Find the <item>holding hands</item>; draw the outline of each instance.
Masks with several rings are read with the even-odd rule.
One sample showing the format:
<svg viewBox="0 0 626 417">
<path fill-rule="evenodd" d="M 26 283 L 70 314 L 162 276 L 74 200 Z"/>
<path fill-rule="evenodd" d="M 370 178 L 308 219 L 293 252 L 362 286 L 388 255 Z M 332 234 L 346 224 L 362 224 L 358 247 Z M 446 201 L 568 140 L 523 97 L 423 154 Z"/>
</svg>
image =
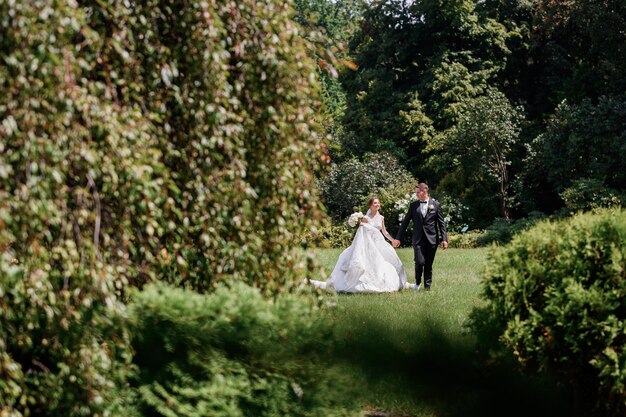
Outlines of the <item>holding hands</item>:
<svg viewBox="0 0 626 417">
<path fill-rule="evenodd" d="M 396 239 L 395 238 L 392 242 L 392 246 L 397 249 L 400 245 L 400 241 Z M 447 249 L 448 247 L 448 242 L 446 241 L 442 241 L 441 244 L 442 249 Z"/>
</svg>

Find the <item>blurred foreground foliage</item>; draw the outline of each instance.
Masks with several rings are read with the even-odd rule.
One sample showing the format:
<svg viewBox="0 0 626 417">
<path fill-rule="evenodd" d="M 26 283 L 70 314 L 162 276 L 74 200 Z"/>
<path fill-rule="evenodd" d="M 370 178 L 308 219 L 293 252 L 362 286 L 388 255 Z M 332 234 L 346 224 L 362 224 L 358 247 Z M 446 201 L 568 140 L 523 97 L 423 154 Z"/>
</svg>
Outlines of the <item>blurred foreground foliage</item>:
<svg viewBox="0 0 626 417">
<path fill-rule="evenodd" d="M 581 213 L 567 220 L 549 222 L 544 221 L 516 236 L 509 245 L 496 250 L 484 274 L 484 295 L 486 305 L 474 311 L 474 329 L 486 337 L 483 346 L 491 346 L 493 352 L 502 352 L 502 342 L 515 356 L 523 367 L 530 371 L 545 371 L 558 375 L 559 379 L 575 388 L 579 402 L 577 408 L 594 415 L 615 416 L 622 415 L 626 409 L 626 310 L 624 302 L 626 298 L 626 212 L 622 209 L 605 209 L 592 213 Z"/>
<path fill-rule="evenodd" d="M 3 221 L 1 231 L 18 259 L 37 254 L 52 267 L 70 271 L 87 264 L 99 269 L 114 264 L 120 285 L 141 284 L 157 278 L 205 291 L 224 279 L 244 280 L 270 293 L 279 291 L 307 268 L 289 243 L 294 233 L 310 225 L 320 212 L 311 177 L 324 148 L 316 123 L 317 95 L 316 69 L 292 19 L 290 5 L 272 1 L 258 2 L 187 1 L 149 0 L 131 4 L 126 2 L 0 2 L 1 55 L 0 78 L 0 210 Z"/>
<path fill-rule="evenodd" d="M 273 302 L 265 301 L 258 290 L 239 283 L 231 289 L 223 287 L 208 296 L 160 285 L 151 286 L 137 295 L 131 306 L 135 338 L 133 344 L 137 365 L 141 371 L 137 379 L 139 396 L 138 405 L 144 415 L 181 416 L 334 416 L 347 415 L 345 396 L 334 387 L 342 385 L 335 374 L 332 382 L 324 360 L 331 356 L 335 345 L 331 324 L 314 304 L 304 302 L 296 295 L 281 295 Z"/>
<path fill-rule="evenodd" d="M 295 284 L 315 271 L 293 243 L 293 236 L 310 227 L 321 216 L 312 177 L 325 151 L 318 124 L 317 69 L 302 29 L 293 22 L 291 4 L 270 0 L 200 0 L 84 1 L 66 0 L 17 2 L 0 0 L 0 414 L 11 416 L 85 416 L 132 415 L 135 391 L 127 389 L 129 377 L 135 373 L 129 339 L 142 336 L 129 333 L 125 310 L 132 289 L 158 280 L 202 293 L 212 291 L 222 282 L 243 282 L 260 291 L 257 299 L 295 290 Z M 256 389 L 266 383 L 277 393 L 293 380 L 285 376 L 264 379 L 253 377 L 250 383 Z"/>
</svg>

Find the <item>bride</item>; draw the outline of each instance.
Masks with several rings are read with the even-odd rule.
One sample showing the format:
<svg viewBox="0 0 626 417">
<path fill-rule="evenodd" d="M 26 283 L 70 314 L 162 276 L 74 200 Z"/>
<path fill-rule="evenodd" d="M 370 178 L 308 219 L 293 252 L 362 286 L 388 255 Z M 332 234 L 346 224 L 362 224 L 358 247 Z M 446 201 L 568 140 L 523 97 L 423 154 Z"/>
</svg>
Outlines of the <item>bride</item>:
<svg viewBox="0 0 626 417">
<path fill-rule="evenodd" d="M 310 281 L 316 287 L 326 289 L 333 289 L 339 292 L 389 292 L 396 291 L 406 288 L 418 288 L 411 284 L 407 284 L 406 273 L 401 261 L 392 246 L 386 242 L 385 238 L 391 242 L 393 239 L 386 230 L 384 224 L 384 217 L 379 213 L 380 203 L 379 199 L 374 197 L 369 200 L 369 208 L 366 214 L 362 219 L 351 245 L 341 253 L 329 279 L 325 281 Z"/>
</svg>

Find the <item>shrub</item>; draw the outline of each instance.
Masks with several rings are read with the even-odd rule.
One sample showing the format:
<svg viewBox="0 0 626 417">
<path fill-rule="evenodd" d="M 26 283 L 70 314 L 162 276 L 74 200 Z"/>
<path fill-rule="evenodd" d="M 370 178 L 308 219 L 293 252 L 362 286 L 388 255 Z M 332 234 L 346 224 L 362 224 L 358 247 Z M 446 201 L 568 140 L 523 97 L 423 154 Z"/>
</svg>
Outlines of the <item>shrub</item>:
<svg viewBox="0 0 626 417">
<path fill-rule="evenodd" d="M 0 415 L 13 417 L 43 416 L 79 416 L 132 415 L 131 396 L 125 380 L 134 372 L 130 364 L 131 352 L 124 305 L 119 302 L 114 294 L 113 268 L 104 268 L 99 271 L 80 269 L 61 272 L 50 267 L 49 261 L 33 257 L 24 260 L 14 258 L 10 250 L 5 250 L 0 257 Z M 71 255 L 78 258 L 78 252 L 74 251 Z"/>
<path fill-rule="evenodd" d="M 312 228 L 308 231 L 298 236 L 298 244 L 308 247 L 327 248 L 344 248 L 350 245 L 355 235 L 355 229 L 349 226 L 345 220 L 336 224 L 329 222 L 318 227 Z"/>
<path fill-rule="evenodd" d="M 480 246 L 479 242 L 482 232 L 475 230 L 473 231 L 469 231 L 465 233 L 448 233 L 448 241 L 449 247 L 454 248 L 475 248 Z"/>
<path fill-rule="evenodd" d="M 558 106 L 553 117 L 549 120 L 545 132 L 538 136 L 531 145 L 531 153 L 539 165 L 531 164 L 529 169 L 534 169 L 541 173 L 556 192 L 561 192 L 582 179 L 591 179 L 599 181 L 606 187 L 622 190 L 626 188 L 626 99 L 620 94 L 613 97 L 601 97 L 595 102 L 589 99 L 584 99 L 580 103 L 574 104 L 564 101 Z"/>
<path fill-rule="evenodd" d="M 44 2 L 0 2 L 0 115 L 0 204 L 11 213 L 3 227 L 18 257 L 28 256 L 36 250 L 49 250 L 59 256 L 51 267 L 79 267 L 65 254 L 73 250 L 94 255 L 78 257 L 79 263 L 112 265 L 123 278 L 138 285 L 157 278 L 206 291 L 223 279 L 243 280 L 264 289 L 268 294 L 290 288 L 295 278 L 308 272 L 298 250 L 291 245 L 294 234 L 313 224 L 319 212 L 312 174 L 323 146 L 315 121 L 318 109 L 316 67 L 292 17 L 290 4 L 276 1 L 240 0 L 236 5 L 223 1 L 147 0 L 132 2 L 114 0 L 110 2 L 71 2 L 55 8 Z"/>
<path fill-rule="evenodd" d="M 343 162 L 333 166 L 328 174 L 320 180 L 319 185 L 327 208 L 329 213 L 336 222 L 348 217 L 355 209 L 363 210 L 362 206 L 367 207 L 367 200 L 374 195 L 378 195 L 385 210 L 391 209 L 394 202 L 407 193 L 407 184 L 411 184 L 411 189 L 414 189 L 415 180 L 405 169 L 401 167 L 397 159 L 388 153 L 367 154 L 362 161 L 354 159 Z"/>
<path fill-rule="evenodd" d="M 134 323 L 134 337 L 135 361 L 140 370 L 138 382 L 139 405 L 144 415 L 229 417 L 236 416 L 335 416 L 345 414 L 347 410 L 334 406 L 335 395 L 342 395 L 342 403 L 346 404 L 339 380 L 334 380 L 331 387 L 324 360 L 334 345 L 331 324 L 317 309 L 312 301 L 294 295 L 280 296 L 273 302 L 264 300 L 258 290 L 239 283 L 231 289 L 221 286 L 211 295 L 201 295 L 190 291 L 159 285 L 148 286 L 136 296 L 130 306 Z"/>
<path fill-rule="evenodd" d="M 506 220 L 502 218 L 496 218 L 492 224 L 486 229 L 484 233 L 479 236 L 477 242 L 479 246 L 484 246 L 492 243 L 503 244 L 510 242 L 513 237 L 520 232 L 529 228 L 545 217 L 545 216 L 542 212 L 530 212 L 528 217 L 515 220 Z"/>
<path fill-rule="evenodd" d="M 575 180 L 572 185 L 559 194 L 565 203 L 565 213 L 571 213 L 582 210 L 590 210 L 605 207 L 603 208 L 618 206 L 622 204 L 622 199 L 618 191 L 604 186 L 602 182 L 596 179 L 584 179 Z"/>
<path fill-rule="evenodd" d="M 626 410 L 626 313 L 624 302 L 626 295 L 626 210 L 603 210 L 596 214 L 580 214 L 572 218 L 557 222 L 543 222 L 515 237 L 510 244 L 495 251 L 483 276 L 485 307 L 475 312 L 475 329 L 481 330 L 480 322 L 493 329 L 507 347 L 511 349 L 522 365 L 530 370 L 547 370 L 555 373 L 578 389 L 578 395 L 594 405 L 599 415 L 622 415 Z"/>
<path fill-rule="evenodd" d="M 439 199 L 444 215 L 448 234 L 451 232 L 460 232 L 465 227 L 474 223 L 473 211 L 469 206 L 465 205 L 461 199 L 455 198 L 446 193 L 442 193 Z"/>
</svg>

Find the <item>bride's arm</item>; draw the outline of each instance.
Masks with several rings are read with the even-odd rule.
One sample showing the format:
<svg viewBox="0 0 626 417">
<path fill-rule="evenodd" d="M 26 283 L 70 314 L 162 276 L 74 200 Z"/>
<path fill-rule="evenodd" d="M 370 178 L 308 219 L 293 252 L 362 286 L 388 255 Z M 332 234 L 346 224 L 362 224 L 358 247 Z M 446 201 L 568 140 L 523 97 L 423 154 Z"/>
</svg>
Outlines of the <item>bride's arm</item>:
<svg viewBox="0 0 626 417">
<path fill-rule="evenodd" d="M 393 237 L 387 232 L 384 223 L 384 219 L 383 217 L 381 224 L 382 226 L 382 230 L 383 236 L 391 242 L 393 241 Z"/>
</svg>

